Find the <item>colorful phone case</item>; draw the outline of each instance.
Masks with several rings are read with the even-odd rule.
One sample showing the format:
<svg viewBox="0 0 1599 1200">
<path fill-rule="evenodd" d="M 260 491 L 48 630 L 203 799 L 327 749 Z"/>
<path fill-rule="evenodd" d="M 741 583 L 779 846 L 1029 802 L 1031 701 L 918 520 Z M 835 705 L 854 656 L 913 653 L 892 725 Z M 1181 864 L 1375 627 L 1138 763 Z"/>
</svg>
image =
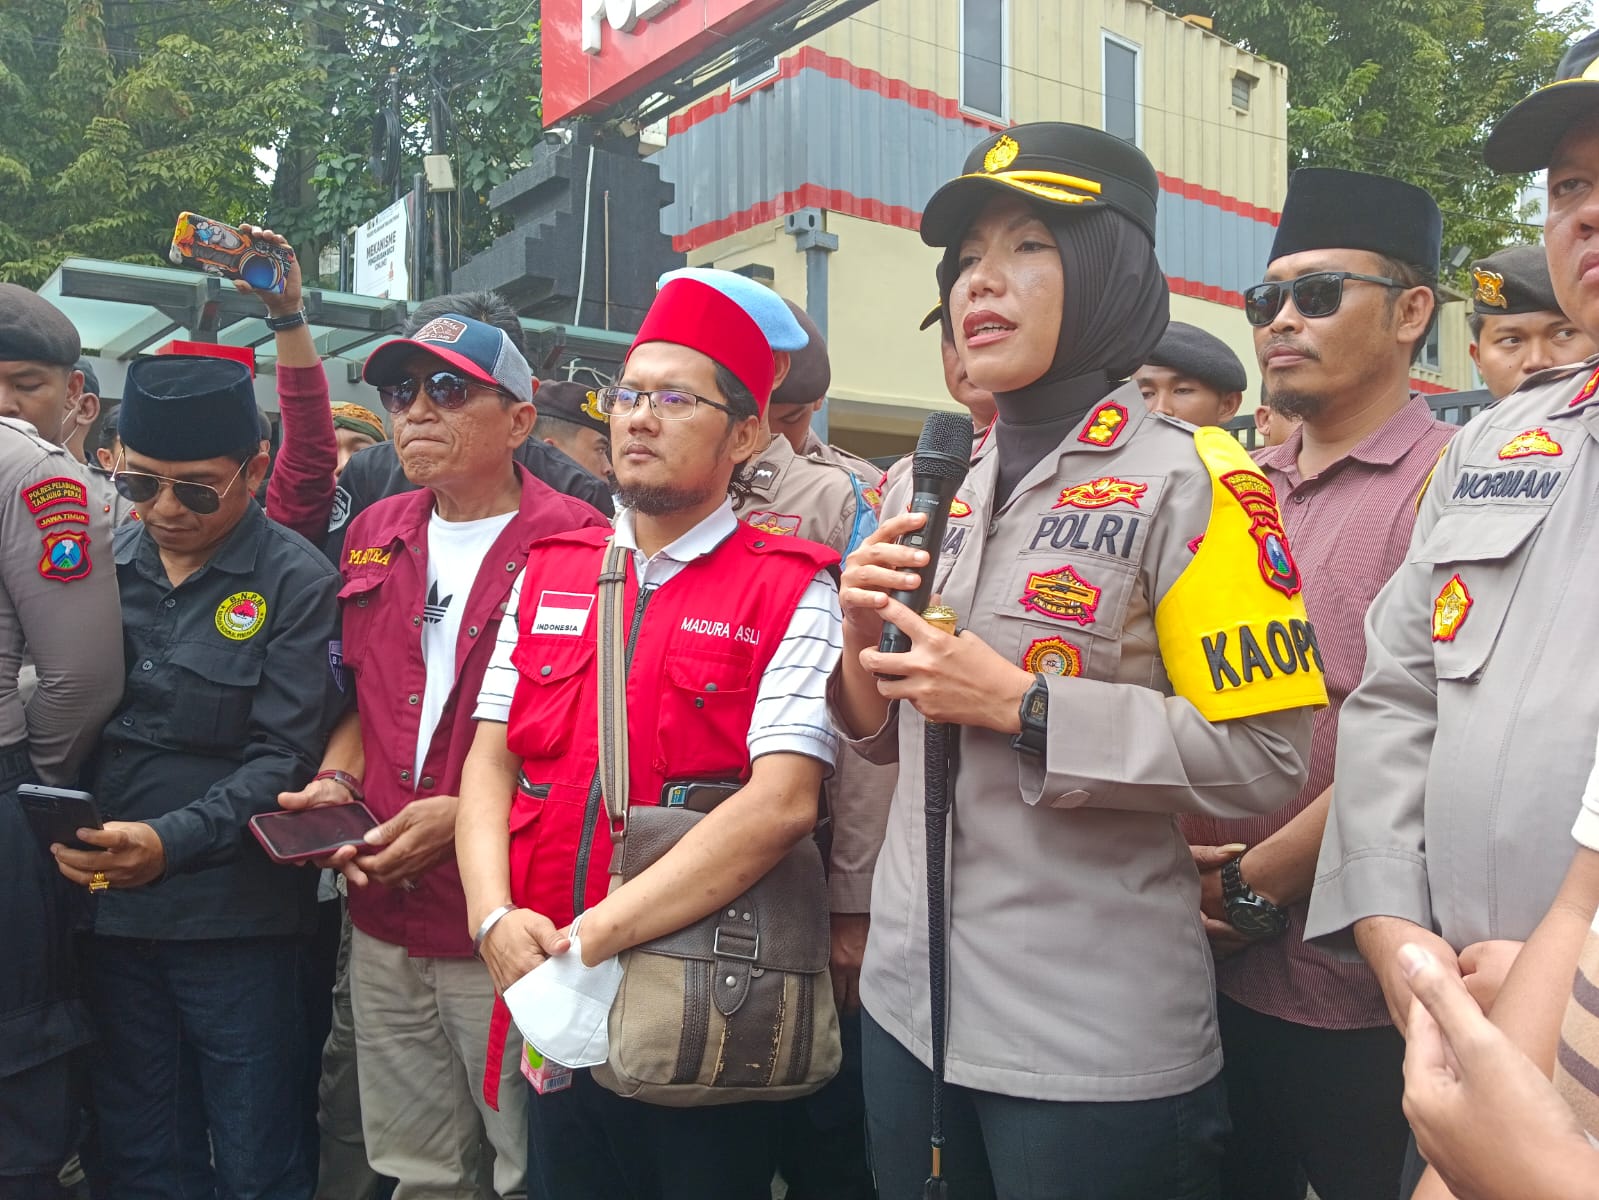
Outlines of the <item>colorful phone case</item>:
<svg viewBox="0 0 1599 1200">
<path fill-rule="evenodd" d="M 258 290 L 282 293 L 292 258 L 288 251 L 274 244 L 256 242 L 247 234 L 227 224 L 189 212 L 179 214 L 168 256 L 173 265 L 191 267 L 219 277 L 242 280 Z"/>
</svg>

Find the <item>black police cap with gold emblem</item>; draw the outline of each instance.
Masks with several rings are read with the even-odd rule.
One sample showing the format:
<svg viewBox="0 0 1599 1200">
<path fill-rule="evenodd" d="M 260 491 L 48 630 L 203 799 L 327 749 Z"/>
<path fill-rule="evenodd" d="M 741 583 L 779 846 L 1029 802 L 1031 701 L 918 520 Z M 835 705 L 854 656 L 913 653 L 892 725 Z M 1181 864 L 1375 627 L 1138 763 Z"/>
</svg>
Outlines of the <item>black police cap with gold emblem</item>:
<svg viewBox="0 0 1599 1200">
<path fill-rule="evenodd" d="M 921 227 L 922 241 L 931 246 L 947 246 L 960 236 L 984 201 L 1007 191 L 1046 205 L 1070 211 L 1108 206 L 1127 216 L 1154 242 L 1158 180 L 1152 164 L 1134 145 L 1101 130 L 1069 123 L 1042 122 L 1020 125 L 982 141 L 967 157 L 961 175 L 939 188 L 925 207 Z"/>
<path fill-rule="evenodd" d="M 1547 167 L 1561 138 L 1578 122 L 1587 117 L 1599 115 L 1599 31 L 1588 34 L 1568 48 L 1557 69 L 1555 81 L 1539 89 L 1513 106 L 1493 127 L 1484 146 L 1484 158 L 1488 166 L 1499 173 L 1524 173 Z"/>
<path fill-rule="evenodd" d="M 540 418 L 549 417 L 586 427 L 609 436 L 610 424 L 591 388 L 586 385 L 571 381 L 553 380 L 542 382 L 537 390 L 537 407 Z"/>
<path fill-rule="evenodd" d="M 1562 309 L 1553 289 L 1545 251 L 1541 246 L 1521 245 L 1505 248 L 1471 264 L 1470 271 L 1473 283 L 1473 312 L 1479 316 L 1511 315 L 1539 312 L 1561 313 Z"/>
</svg>

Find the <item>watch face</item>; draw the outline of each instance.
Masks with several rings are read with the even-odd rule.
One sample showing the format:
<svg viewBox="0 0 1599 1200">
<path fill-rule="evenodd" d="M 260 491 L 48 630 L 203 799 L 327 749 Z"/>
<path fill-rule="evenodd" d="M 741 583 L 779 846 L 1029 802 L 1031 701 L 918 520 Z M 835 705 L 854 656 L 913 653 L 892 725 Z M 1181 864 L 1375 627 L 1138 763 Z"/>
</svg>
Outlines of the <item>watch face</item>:
<svg viewBox="0 0 1599 1200">
<path fill-rule="evenodd" d="M 1228 902 L 1226 907 L 1230 924 L 1240 933 L 1247 937 L 1268 937 L 1281 933 L 1286 926 L 1286 919 L 1281 910 L 1258 898 L 1239 898 Z"/>
</svg>

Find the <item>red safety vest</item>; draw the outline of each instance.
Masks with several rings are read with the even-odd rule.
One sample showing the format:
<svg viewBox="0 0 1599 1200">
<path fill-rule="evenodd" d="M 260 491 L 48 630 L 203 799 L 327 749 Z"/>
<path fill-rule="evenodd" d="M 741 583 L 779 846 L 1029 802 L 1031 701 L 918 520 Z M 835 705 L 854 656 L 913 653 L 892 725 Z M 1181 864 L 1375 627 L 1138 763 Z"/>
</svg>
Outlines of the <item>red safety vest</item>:
<svg viewBox="0 0 1599 1200">
<path fill-rule="evenodd" d="M 690 562 L 666 585 L 647 595 L 642 614 L 632 555 L 628 555 L 623 616 L 632 652 L 627 678 L 630 805 L 656 805 L 667 780 L 747 780 L 750 770 L 747 739 L 761 678 L 785 633 L 804 590 L 819 570 L 839 561 L 836 552 L 804 539 L 766 534 L 741 522 L 714 551 Z M 507 747 L 522 758 L 522 773 L 510 817 L 510 880 L 513 901 L 563 927 L 574 918 L 580 879 L 585 909 L 608 891 L 612 841 L 603 801 L 594 785 L 600 754 L 598 727 L 597 583 L 609 530 L 583 529 L 556 534 L 533 545 L 517 611 L 519 639 L 511 660 L 520 674 L 508 718 Z M 497 1001 L 484 1094 L 494 1105 L 507 1013 Z"/>
</svg>

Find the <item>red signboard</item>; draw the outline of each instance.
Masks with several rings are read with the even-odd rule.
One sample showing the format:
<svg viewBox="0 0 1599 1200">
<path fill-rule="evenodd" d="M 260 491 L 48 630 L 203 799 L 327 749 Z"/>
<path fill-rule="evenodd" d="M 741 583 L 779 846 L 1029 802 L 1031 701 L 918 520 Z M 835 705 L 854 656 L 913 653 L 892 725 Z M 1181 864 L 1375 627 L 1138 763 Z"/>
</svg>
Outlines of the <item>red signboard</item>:
<svg viewBox="0 0 1599 1200">
<path fill-rule="evenodd" d="M 573 114 L 599 112 L 700 56 L 718 51 L 728 40 L 760 18 L 783 6 L 786 0 L 543 0 L 541 25 L 544 122 L 548 127 Z"/>
</svg>

